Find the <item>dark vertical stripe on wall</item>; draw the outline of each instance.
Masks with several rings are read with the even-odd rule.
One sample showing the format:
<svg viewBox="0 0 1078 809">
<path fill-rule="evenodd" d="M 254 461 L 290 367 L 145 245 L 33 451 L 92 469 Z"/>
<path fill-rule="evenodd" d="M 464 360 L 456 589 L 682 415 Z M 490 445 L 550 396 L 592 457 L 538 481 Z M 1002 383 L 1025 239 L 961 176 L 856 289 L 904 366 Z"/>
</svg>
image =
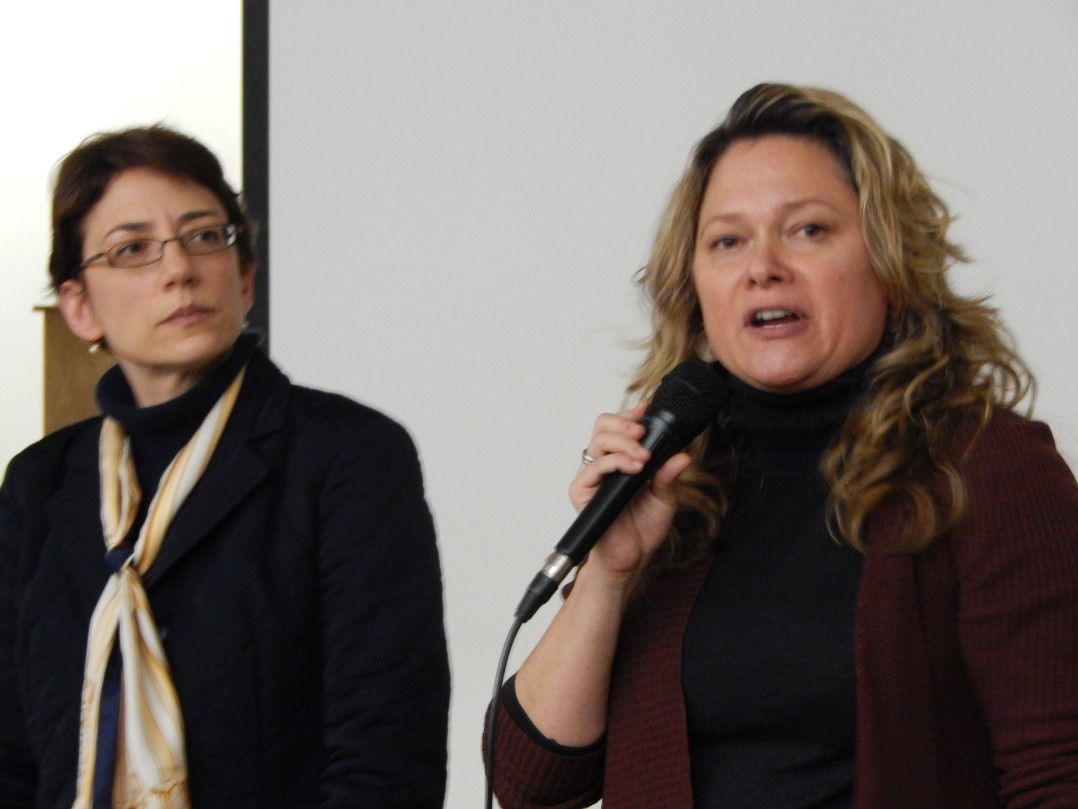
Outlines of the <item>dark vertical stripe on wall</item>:
<svg viewBox="0 0 1078 809">
<path fill-rule="evenodd" d="M 268 351 L 270 335 L 269 312 L 270 275 L 269 232 L 269 184 L 268 177 L 269 155 L 269 23 L 268 0 L 243 0 L 243 86 L 242 90 L 243 146 L 243 189 L 249 216 L 258 224 L 256 247 L 258 262 L 255 299 L 249 318 L 251 326 L 265 334 L 264 346 Z"/>
</svg>

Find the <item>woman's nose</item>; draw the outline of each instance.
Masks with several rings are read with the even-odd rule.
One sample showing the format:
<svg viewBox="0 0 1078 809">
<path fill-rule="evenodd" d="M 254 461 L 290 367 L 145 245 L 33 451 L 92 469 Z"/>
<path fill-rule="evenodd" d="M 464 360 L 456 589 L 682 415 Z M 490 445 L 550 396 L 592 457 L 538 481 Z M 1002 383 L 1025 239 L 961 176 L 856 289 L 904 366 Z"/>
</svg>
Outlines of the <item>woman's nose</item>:
<svg viewBox="0 0 1078 809">
<path fill-rule="evenodd" d="M 757 241 L 755 247 L 750 256 L 746 274 L 749 280 L 756 285 L 766 286 L 772 283 L 788 280 L 791 275 L 780 246 L 769 239 L 762 239 Z"/>
<path fill-rule="evenodd" d="M 185 249 L 179 239 L 170 239 L 163 244 L 159 270 L 165 283 L 169 285 L 176 284 L 190 284 L 196 276 L 196 260 Z"/>
</svg>

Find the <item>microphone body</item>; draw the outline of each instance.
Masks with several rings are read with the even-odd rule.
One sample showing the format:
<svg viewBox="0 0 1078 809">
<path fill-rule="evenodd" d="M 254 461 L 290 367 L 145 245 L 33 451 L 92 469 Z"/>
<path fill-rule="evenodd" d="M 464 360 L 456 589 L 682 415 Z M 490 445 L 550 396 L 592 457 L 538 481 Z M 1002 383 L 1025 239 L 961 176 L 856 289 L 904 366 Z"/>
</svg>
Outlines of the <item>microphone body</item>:
<svg viewBox="0 0 1078 809">
<path fill-rule="evenodd" d="M 666 461 L 683 448 L 714 420 L 720 401 L 726 398 L 725 384 L 703 361 L 696 360 L 682 363 L 663 379 L 642 421 L 647 431 L 639 443 L 652 454 L 641 471 L 635 474 L 615 472 L 605 476 L 592 500 L 582 509 L 531 582 L 515 612 L 521 623 L 526 622 L 552 595 L 571 569 L 580 563 L 639 490 Z"/>
</svg>

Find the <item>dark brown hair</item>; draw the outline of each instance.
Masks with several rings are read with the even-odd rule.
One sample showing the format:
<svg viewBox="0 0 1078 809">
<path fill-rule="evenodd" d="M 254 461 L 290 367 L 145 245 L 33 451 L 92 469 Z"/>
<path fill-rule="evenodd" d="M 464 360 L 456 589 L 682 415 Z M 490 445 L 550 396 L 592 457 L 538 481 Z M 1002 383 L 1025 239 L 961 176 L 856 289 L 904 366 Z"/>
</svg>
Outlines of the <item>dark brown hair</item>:
<svg viewBox="0 0 1078 809">
<path fill-rule="evenodd" d="M 133 168 L 147 168 L 169 175 L 192 180 L 212 192 L 226 210 L 230 223 L 238 226 L 237 245 L 241 261 L 246 264 L 254 262 L 253 234 L 240 198 L 224 178 L 222 167 L 215 155 L 198 140 L 162 125 L 153 125 L 91 135 L 63 158 L 58 167 L 52 201 L 52 249 L 49 262 L 50 285 L 55 292 L 63 282 L 76 276 L 82 259 L 83 240 L 82 225 L 85 217 L 101 198 L 112 179 L 122 171 Z"/>
</svg>

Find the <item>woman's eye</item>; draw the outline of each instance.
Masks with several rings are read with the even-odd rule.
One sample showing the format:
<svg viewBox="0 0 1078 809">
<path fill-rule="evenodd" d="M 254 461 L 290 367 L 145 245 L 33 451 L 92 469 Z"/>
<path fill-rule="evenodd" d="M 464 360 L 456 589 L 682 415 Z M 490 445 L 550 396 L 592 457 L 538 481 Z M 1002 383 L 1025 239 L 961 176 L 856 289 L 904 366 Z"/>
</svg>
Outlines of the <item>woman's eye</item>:
<svg viewBox="0 0 1078 809">
<path fill-rule="evenodd" d="M 726 235 L 713 238 L 710 244 L 712 249 L 723 250 L 728 250 L 734 247 L 738 244 L 738 238 L 731 235 Z"/>
<path fill-rule="evenodd" d="M 224 237 L 221 227 L 214 226 L 194 230 L 184 234 L 183 240 L 187 244 L 196 244 L 202 246 L 210 246 L 218 244 L 222 242 Z"/>
<path fill-rule="evenodd" d="M 826 229 L 825 227 L 817 223 L 808 223 L 803 225 L 799 229 L 799 231 L 810 238 L 814 238 L 823 235 Z"/>
<path fill-rule="evenodd" d="M 138 239 L 123 243 L 111 249 L 112 256 L 123 258 L 130 258 L 137 257 L 149 252 L 151 240 Z"/>
</svg>

